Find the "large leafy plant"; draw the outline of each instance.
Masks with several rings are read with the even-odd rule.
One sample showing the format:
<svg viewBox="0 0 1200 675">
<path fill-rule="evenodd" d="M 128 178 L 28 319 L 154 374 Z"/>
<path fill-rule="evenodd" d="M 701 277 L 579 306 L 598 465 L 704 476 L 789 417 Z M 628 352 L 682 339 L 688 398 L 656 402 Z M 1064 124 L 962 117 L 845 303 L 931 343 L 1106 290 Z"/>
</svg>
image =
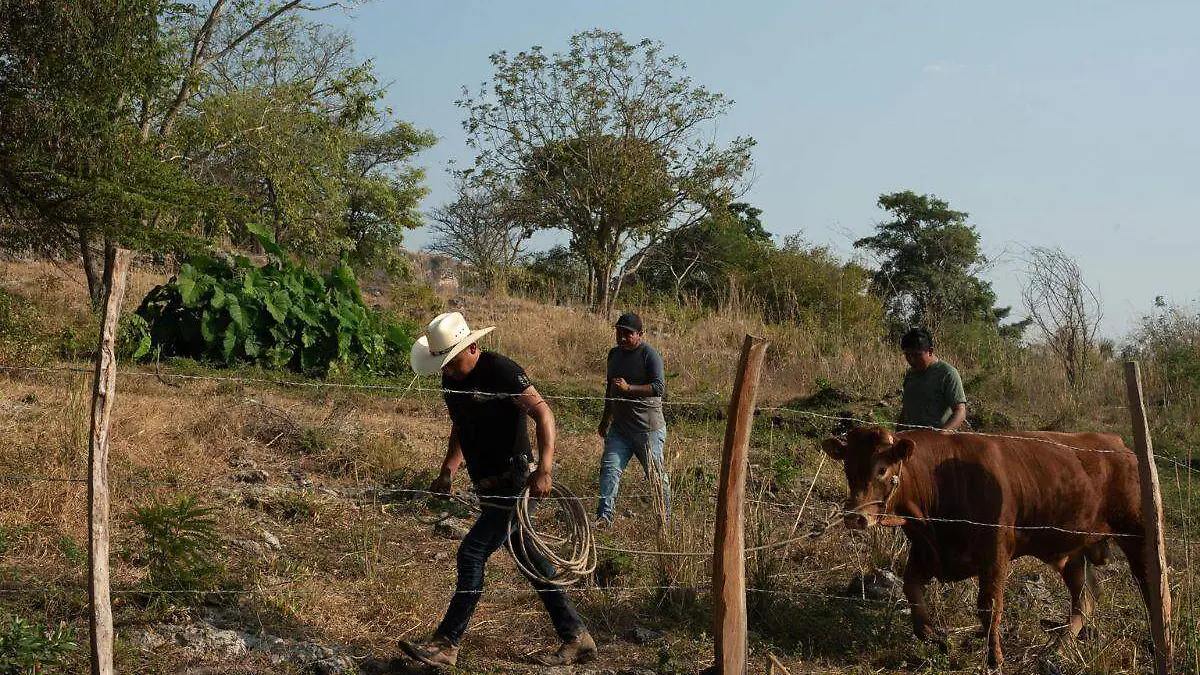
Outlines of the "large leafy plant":
<svg viewBox="0 0 1200 675">
<path fill-rule="evenodd" d="M 195 256 L 167 283 L 150 290 L 135 314 L 144 319 L 150 340 L 138 340 L 134 358 L 142 358 L 156 348 L 161 356 L 182 356 L 228 365 L 244 362 L 323 375 L 336 364 L 379 375 L 397 374 L 404 369 L 417 327 L 409 323 L 390 320 L 366 306 L 351 268 L 343 262 L 324 275 L 286 261 L 283 251 L 267 237 L 260 235 L 264 248 L 277 259 L 260 267 L 244 257 Z"/>
</svg>

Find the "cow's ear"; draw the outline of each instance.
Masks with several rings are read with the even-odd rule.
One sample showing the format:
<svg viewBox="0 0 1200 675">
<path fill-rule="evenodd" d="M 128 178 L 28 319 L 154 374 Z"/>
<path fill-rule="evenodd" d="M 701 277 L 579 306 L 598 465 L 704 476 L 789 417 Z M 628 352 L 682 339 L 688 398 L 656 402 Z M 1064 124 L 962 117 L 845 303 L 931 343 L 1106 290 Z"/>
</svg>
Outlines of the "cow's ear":
<svg viewBox="0 0 1200 675">
<path fill-rule="evenodd" d="M 823 450 L 833 459 L 837 461 L 842 461 L 847 447 L 846 442 L 836 437 L 831 437 L 824 440 L 821 445 Z"/>
<path fill-rule="evenodd" d="M 889 457 L 893 462 L 902 461 L 909 459 L 915 450 L 915 443 L 911 438 L 903 437 L 898 440 L 888 451 Z"/>
</svg>

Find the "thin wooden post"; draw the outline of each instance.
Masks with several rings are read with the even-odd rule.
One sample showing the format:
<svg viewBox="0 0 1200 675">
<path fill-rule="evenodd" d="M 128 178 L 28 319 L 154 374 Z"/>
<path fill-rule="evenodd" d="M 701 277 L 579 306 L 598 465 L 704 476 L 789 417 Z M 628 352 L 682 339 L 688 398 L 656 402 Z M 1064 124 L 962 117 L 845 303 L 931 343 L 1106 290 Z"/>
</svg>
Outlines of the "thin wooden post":
<svg viewBox="0 0 1200 675">
<path fill-rule="evenodd" d="M 1135 361 L 1126 361 L 1125 367 L 1128 401 L 1132 419 L 1135 448 L 1139 463 L 1143 519 L 1145 530 L 1145 564 L 1146 578 L 1141 581 L 1146 585 L 1150 626 L 1154 649 L 1155 670 L 1157 675 L 1168 675 L 1172 658 L 1172 646 L 1170 633 L 1171 599 L 1165 551 L 1162 501 L 1159 482 L 1146 415 L 1139 364 Z"/>
<path fill-rule="evenodd" d="M 744 491 L 747 469 L 747 458 L 757 390 L 768 342 L 747 334 L 745 340 L 729 406 L 721 466 L 721 479 L 717 505 L 713 581 L 713 596 L 715 604 L 715 672 L 724 675 L 744 675 L 747 671 L 747 616 L 745 586 L 744 520 Z"/>
<path fill-rule="evenodd" d="M 108 446 L 111 412 L 115 396 L 116 373 L 115 344 L 131 255 L 129 250 L 110 248 L 106 253 L 104 281 L 105 293 L 103 316 L 94 374 L 89 447 L 90 478 L 89 483 L 89 593 L 91 608 L 91 671 L 93 675 L 112 675 L 114 634 L 109 581 L 109 525 Z"/>
</svg>

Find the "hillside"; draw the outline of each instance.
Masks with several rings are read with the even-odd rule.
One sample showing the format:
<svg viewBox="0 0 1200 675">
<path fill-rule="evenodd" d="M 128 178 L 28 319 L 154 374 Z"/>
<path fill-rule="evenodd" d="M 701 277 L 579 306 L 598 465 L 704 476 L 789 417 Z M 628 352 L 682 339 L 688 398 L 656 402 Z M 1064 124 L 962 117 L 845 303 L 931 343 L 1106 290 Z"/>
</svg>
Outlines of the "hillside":
<svg viewBox="0 0 1200 675">
<path fill-rule="evenodd" d="M 361 389 L 351 380 L 324 382 L 254 370 L 216 370 L 188 360 L 152 365 L 121 365 L 111 439 L 118 672 L 180 673 L 398 672 L 396 641 L 432 631 L 453 591 L 455 532 L 470 521 L 470 500 L 444 501 L 422 494 L 443 454 L 449 428 L 434 380 L 405 377 Z M 755 546 L 810 532 L 815 536 L 747 557 L 753 671 L 765 672 L 772 653 L 793 673 L 977 672 L 984 653 L 975 631 L 973 582 L 932 586 L 929 595 L 934 612 L 952 630 L 949 654 L 915 642 L 897 587 L 877 570 L 902 571 L 904 543 L 896 531 L 847 532 L 836 517 L 847 488 L 839 467 L 825 461 L 818 444 L 845 410 L 857 418 L 893 419 L 904 359 L 887 344 L 855 342 L 795 326 L 766 325 L 751 312 L 728 308 L 702 317 L 683 308 L 646 307 L 647 339 L 665 355 L 670 396 L 667 453 L 676 515 L 670 533 L 658 535 L 646 481 L 633 466 L 625 475 L 616 526 L 601 534 L 602 584 L 571 591 L 601 648 L 601 661 L 570 673 L 692 673 L 712 662 L 708 558 L 652 554 L 709 552 L 723 417 L 742 338 L 748 331 L 772 340 L 758 403 L 763 408 L 753 434 L 746 541 Z M 80 647 L 69 652 L 61 672 L 80 672 L 86 662 L 86 484 L 69 481 L 85 474 L 90 377 L 83 356 L 96 337 L 85 286 L 75 267 L 36 261 L 0 261 L 0 286 L 14 307 L 0 337 L 0 365 L 33 369 L 0 372 L 0 632 L 16 615 L 43 626 L 70 626 Z M 555 409 L 560 429 L 558 479 L 592 504 L 601 443 L 595 434 L 604 358 L 613 338 L 608 322 L 579 308 L 543 305 L 521 298 L 454 297 L 473 326 L 497 325 L 484 344 L 521 362 Z M 1021 560 L 1012 571 L 1005 639 L 1010 672 L 1125 673 L 1146 670 L 1144 612 L 1122 560 L 1106 567 L 1092 635 L 1056 650 L 1038 620 L 1064 617 L 1069 603 L 1055 572 L 1033 560 Z M 1049 358 L 1032 349 L 1005 355 L 983 343 L 947 345 L 942 355 L 963 370 L 978 431 L 1054 428 L 1128 430 L 1119 364 L 1106 363 L 1087 392 L 1072 397 Z M 555 640 L 537 599 L 502 552 L 488 566 L 487 587 L 464 646 L 459 672 L 537 672 L 527 657 Z M 162 586 L 161 565 L 134 518 L 139 507 L 176 504 L 185 496 L 210 509 L 220 543 L 202 591 Z M 1194 544 L 1175 542 L 1171 552 L 1181 653 L 1196 658 Z M 1162 467 L 1170 536 L 1187 537 L 1198 510 L 1191 496 L 1191 472 Z M 449 299 L 422 293 L 426 306 L 413 306 L 413 289 L 380 287 L 376 302 L 407 314 L 428 316 Z M 139 266 L 127 295 L 127 311 L 167 275 L 164 270 Z"/>
</svg>

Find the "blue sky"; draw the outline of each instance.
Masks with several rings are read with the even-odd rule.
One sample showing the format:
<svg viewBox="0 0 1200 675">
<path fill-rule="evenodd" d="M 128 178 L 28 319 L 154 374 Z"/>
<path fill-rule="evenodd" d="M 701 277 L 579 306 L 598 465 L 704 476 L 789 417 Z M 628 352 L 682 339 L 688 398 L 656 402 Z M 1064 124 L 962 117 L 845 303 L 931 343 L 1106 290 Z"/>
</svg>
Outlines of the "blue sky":
<svg viewBox="0 0 1200 675">
<path fill-rule="evenodd" d="M 904 189 L 936 194 L 970 215 L 995 266 L 987 272 L 1003 303 L 1018 305 L 1023 264 L 1016 258 L 1023 245 L 1060 246 L 1075 258 L 1104 301 L 1104 334 L 1121 338 L 1159 295 L 1184 305 L 1200 298 L 1200 283 L 1193 261 L 1200 247 L 1197 199 L 1200 188 L 1200 2 L 1190 1 L 1111 2 L 1104 0 L 988 3 L 948 1 L 776 2 L 501 2 L 408 2 L 376 0 L 347 14 L 331 10 L 320 15 L 355 36 L 362 56 L 374 59 L 397 116 L 439 134 L 440 143 L 422 156 L 432 190 L 424 209 L 450 198 L 447 162 L 472 160 L 454 101 L 464 85 L 476 87 L 490 76 L 489 54 L 499 50 L 518 51 L 536 44 L 561 51 L 570 35 L 593 27 L 621 31 L 629 39 L 651 37 L 685 60 L 694 79 L 736 101 L 717 129 L 719 137 L 752 136 L 757 140 L 755 180 L 746 200 L 763 209 L 767 229 L 778 236 L 800 232 L 806 240 L 854 257 L 851 241 L 868 234 L 883 215 L 874 205 L 879 194 Z M 418 230 L 407 238 L 409 247 L 421 247 L 429 238 Z"/>
</svg>

